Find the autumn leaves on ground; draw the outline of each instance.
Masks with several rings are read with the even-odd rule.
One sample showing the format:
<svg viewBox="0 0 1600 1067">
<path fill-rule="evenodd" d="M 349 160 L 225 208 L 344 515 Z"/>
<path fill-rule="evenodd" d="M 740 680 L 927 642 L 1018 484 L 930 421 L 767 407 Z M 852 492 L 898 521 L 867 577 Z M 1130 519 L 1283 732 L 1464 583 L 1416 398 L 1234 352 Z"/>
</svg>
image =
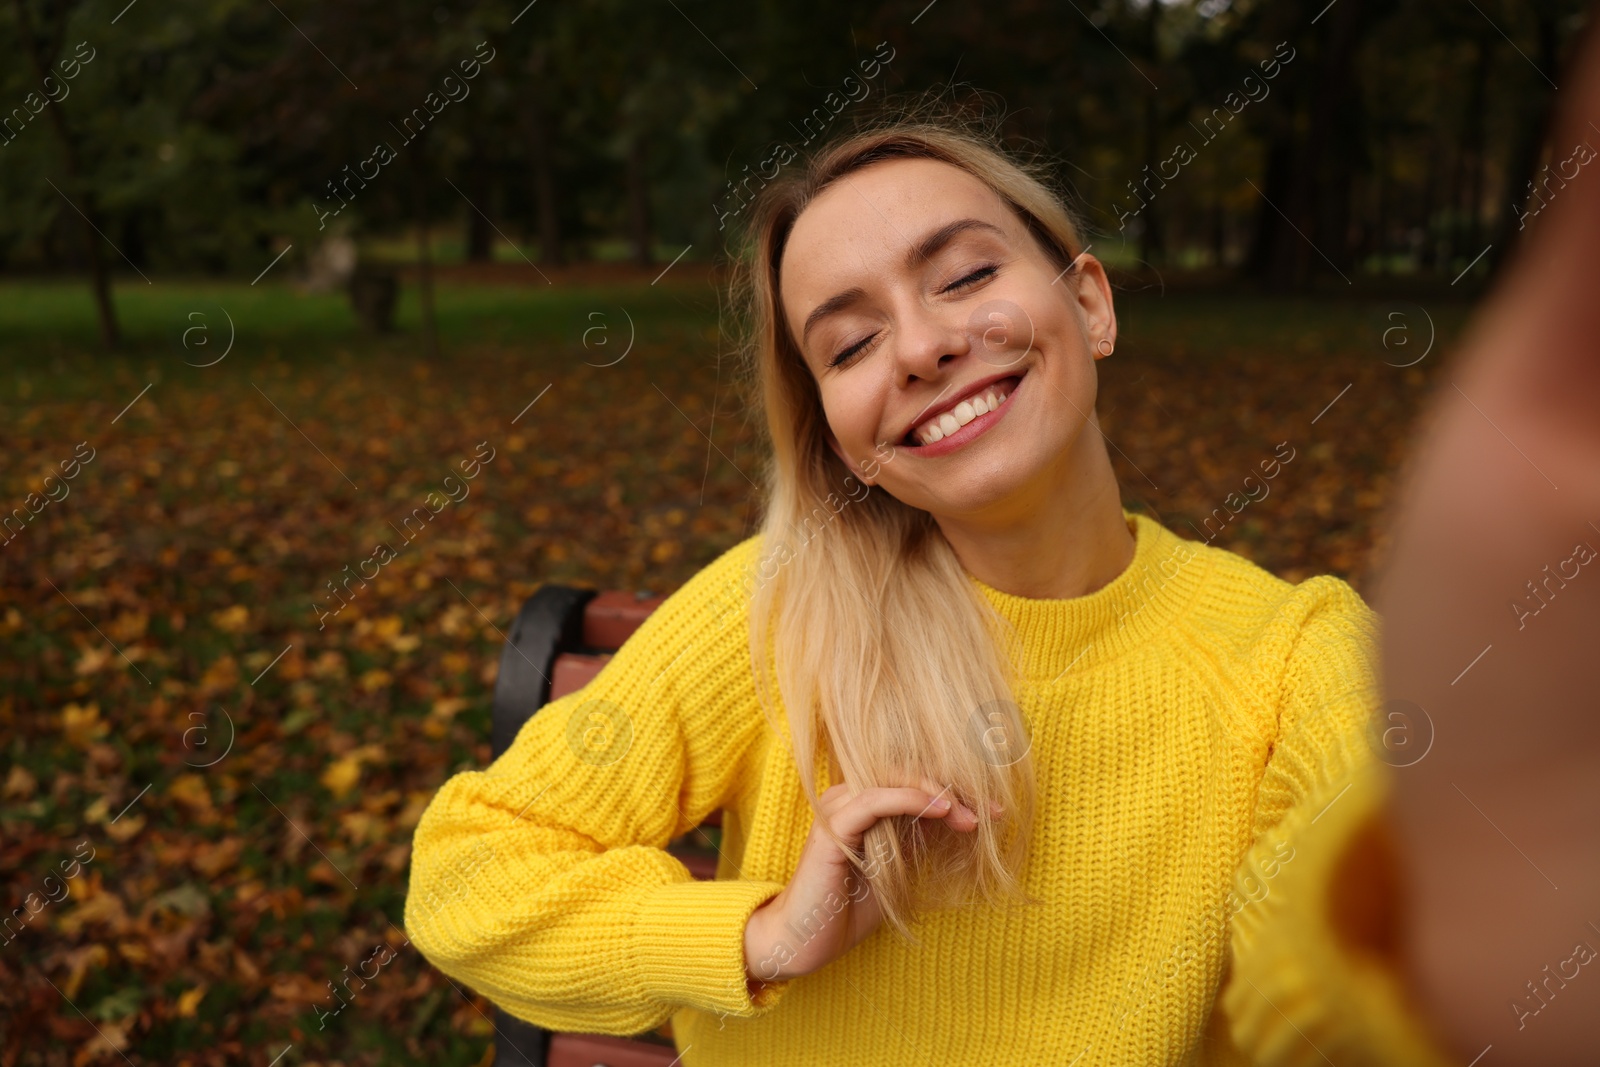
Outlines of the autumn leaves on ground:
<svg viewBox="0 0 1600 1067">
<path fill-rule="evenodd" d="M 503 638 L 522 600 L 547 581 L 667 592 L 754 529 L 760 458 L 753 421 L 736 404 L 714 282 L 683 264 L 666 281 L 446 282 L 439 293 L 443 356 L 423 361 L 410 304 L 395 337 L 361 338 L 338 297 L 215 284 L 123 286 L 117 297 L 136 347 L 114 358 L 94 353 L 87 300 L 67 285 L 0 285 L 4 514 L 25 515 L 0 533 L 1 886 L 7 918 L 0 936 L 0 1064 L 485 1063 L 491 1041 L 489 1003 L 433 971 L 400 932 L 412 831 L 427 800 L 449 774 L 487 762 L 489 702 Z M 1387 499 L 1402 443 L 1466 309 L 1441 297 L 1293 302 L 1159 290 L 1154 284 L 1121 293 L 1121 342 L 1101 368 L 1100 416 L 1128 506 L 1157 516 L 1186 538 L 1210 537 L 1292 580 L 1332 571 L 1369 592 L 1374 519 Z"/>
</svg>

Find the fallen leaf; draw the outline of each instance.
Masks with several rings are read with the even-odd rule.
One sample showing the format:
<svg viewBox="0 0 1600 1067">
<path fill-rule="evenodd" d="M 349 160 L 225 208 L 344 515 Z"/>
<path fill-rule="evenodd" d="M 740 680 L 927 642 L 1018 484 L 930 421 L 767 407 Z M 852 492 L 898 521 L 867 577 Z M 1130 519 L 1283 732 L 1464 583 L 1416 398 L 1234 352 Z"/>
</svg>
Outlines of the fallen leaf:
<svg viewBox="0 0 1600 1067">
<path fill-rule="evenodd" d="M 424 791 L 413 791 L 407 794 L 406 805 L 395 818 L 394 822 L 396 827 L 402 829 L 411 829 L 416 826 L 431 799 L 432 794 Z"/>
<path fill-rule="evenodd" d="M 377 840 L 383 836 L 384 828 L 383 821 L 364 811 L 353 811 L 342 813 L 339 819 L 346 840 L 353 846 L 359 846 L 369 840 Z"/>
<path fill-rule="evenodd" d="M 213 879 L 236 864 L 244 846 L 243 838 L 231 836 L 215 843 L 207 843 L 199 847 L 190 861 L 192 866 L 200 873 Z"/>
<path fill-rule="evenodd" d="M 105 831 L 112 839 L 118 842 L 124 842 L 131 839 L 144 829 L 146 822 L 145 815 L 124 814 L 114 822 L 107 824 Z"/>
<path fill-rule="evenodd" d="M 70 702 L 61 709 L 62 728 L 69 743 L 75 747 L 86 748 L 92 741 L 105 735 L 110 730 L 110 723 L 100 720 L 100 710 L 97 703 L 82 705 Z"/>
<path fill-rule="evenodd" d="M 439 698 L 433 702 L 430 713 L 433 716 L 448 720 L 468 706 L 468 700 L 458 697 Z"/>
<path fill-rule="evenodd" d="M 98 645 L 83 649 L 74 668 L 75 673 L 81 675 L 90 675 L 113 665 L 115 651 L 106 645 Z"/>
<path fill-rule="evenodd" d="M 233 955 L 236 973 L 242 983 L 252 987 L 259 983 L 261 979 L 261 972 L 259 967 L 243 949 L 236 948 Z"/>
<path fill-rule="evenodd" d="M 176 1013 L 179 1017 L 190 1018 L 195 1016 L 197 1009 L 207 990 L 207 986 L 203 983 L 180 994 L 177 1000 Z"/>
<path fill-rule="evenodd" d="M 211 815 L 214 811 L 213 801 L 205 779 L 198 773 L 185 773 L 175 777 L 166 789 L 167 795 L 196 814 Z"/>
<path fill-rule="evenodd" d="M 128 919 L 125 907 L 121 899 L 114 891 L 105 890 L 67 911 L 57 920 L 56 927 L 69 936 L 77 936 L 87 925 L 105 925 L 117 931 L 127 925 Z"/>
<path fill-rule="evenodd" d="M 75 1054 L 73 1060 L 74 1067 L 81 1067 L 101 1059 L 108 1058 L 127 1049 L 130 1043 L 126 1030 L 122 1025 L 115 1023 L 102 1023 L 97 1026 L 95 1036 L 83 1044 Z"/>
<path fill-rule="evenodd" d="M 65 954 L 65 960 L 69 966 L 69 972 L 63 984 L 63 993 L 70 1000 L 76 998 L 82 984 L 91 968 L 96 969 L 104 968 L 109 960 L 109 952 L 103 944 L 95 943 L 72 950 Z"/>
<path fill-rule="evenodd" d="M 228 608 L 211 613 L 210 619 L 217 628 L 229 633 L 241 633 L 246 629 L 249 621 L 249 609 L 243 605 L 234 605 Z"/>
<path fill-rule="evenodd" d="M 371 693 L 389 687 L 393 682 L 393 675 L 388 671 L 381 669 L 374 669 L 364 672 L 359 679 L 359 685 L 364 692 Z"/>
<path fill-rule="evenodd" d="M 143 943 L 136 941 L 120 941 L 117 946 L 119 954 L 125 959 L 137 965 L 150 961 L 151 955 L 147 947 Z"/>
<path fill-rule="evenodd" d="M 353 756 L 347 756 L 329 764 L 320 777 L 321 783 L 337 798 L 342 798 L 350 792 L 359 781 L 361 773 L 361 760 Z"/>
<path fill-rule="evenodd" d="M 6 779 L 3 789 L 3 794 L 7 799 L 24 800 L 31 798 L 36 788 L 36 778 L 19 764 L 14 764 Z"/>
<path fill-rule="evenodd" d="M 320 983 L 308 975 L 299 973 L 291 975 L 282 975 L 274 976 L 270 990 L 273 997 L 277 1000 L 316 1003 L 327 1000 L 330 996 L 326 983 Z"/>
<path fill-rule="evenodd" d="M 206 694 L 219 694 L 231 691 L 241 679 L 236 658 L 231 655 L 223 655 L 207 667 L 198 685 L 199 690 Z"/>
<path fill-rule="evenodd" d="M 124 644 L 134 641 L 143 636 L 147 630 L 149 619 L 148 612 L 122 612 L 113 620 L 109 628 L 112 639 Z"/>
</svg>

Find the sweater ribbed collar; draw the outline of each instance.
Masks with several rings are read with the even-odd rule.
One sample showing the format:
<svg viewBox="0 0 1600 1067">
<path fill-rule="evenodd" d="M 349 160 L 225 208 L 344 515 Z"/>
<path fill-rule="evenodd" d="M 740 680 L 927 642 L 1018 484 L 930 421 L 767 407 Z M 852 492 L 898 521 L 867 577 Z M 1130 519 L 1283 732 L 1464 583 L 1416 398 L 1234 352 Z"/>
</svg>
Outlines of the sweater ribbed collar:
<svg viewBox="0 0 1600 1067">
<path fill-rule="evenodd" d="M 1010 649 L 1027 680 L 1049 682 L 1088 669 L 1153 640 L 1183 613 L 1203 584 L 1212 562 L 1208 547 L 1178 537 L 1154 519 L 1123 509 L 1124 518 L 1135 541 L 1135 553 L 1129 566 L 1106 586 L 1086 595 L 1065 599 L 1021 597 L 998 590 L 969 574 L 969 578 L 1001 615 L 1013 624 L 1022 649 Z"/>
</svg>

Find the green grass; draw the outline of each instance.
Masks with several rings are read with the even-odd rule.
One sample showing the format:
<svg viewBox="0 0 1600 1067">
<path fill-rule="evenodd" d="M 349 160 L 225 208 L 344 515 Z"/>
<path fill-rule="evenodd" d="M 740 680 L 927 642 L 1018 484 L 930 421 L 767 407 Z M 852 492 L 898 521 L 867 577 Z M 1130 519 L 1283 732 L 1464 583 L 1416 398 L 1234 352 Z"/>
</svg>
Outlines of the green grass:
<svg viewBox="0 0 1600 1067">
<path fill-rule="evenodd" d="M 203 371 L 192 368 L 220 358 L 232 332 L 231 365 L 357 363 L 400 367 L 424 357 L 418 287 L 408 279 L 402 282 L 395 333 L 377 337 L 362 332 L 343 292 L 305 294 L 287 284 L 181 279 L 155 282 L 119 281 L 113 290 L 124 347 L 110 356 L 100 349 L 94 306 L 86 283 L 78 280 L 0 281 L 0 409 L 52 399 L 80 399 Z M 1120 353 L 1181 361 L 1244 357 L 1310 362 L 1340 353 L 1398 365 L 1420 356 L 1432 331 L 1435 337 L 1430 363 L 1436 363 L 1459 335 L 1470 309 L 1458 294 L 1345 295 L 1334 297 L 1268 297 L 1236 289 L 1196 290 L 1123 279 L 1116 288 Z M 651 283 L 523 285 L 441 281 L 434 290 L 442 364 L 460 368 L 521 351 L 542 363 L 606 362 L 621 355 L 631 327 L 638 351 L 679 352 L 676 358 L 714 360 L 731 351 L 731 340 L 719 336 L 719 296 L 701 271 Z"/>
<path fill-rule="evenodd" d="M 1448 300 L 1437 296 L 1353 297 L 1341 299 L 1298 297 L 1264 297 L 1246 293 L 1174 292 L 1147 289 L 1118 294 L 1119 345 L 1127 344 L 1136 352 L 1157 351 L 1180 357 L 1250 354 L 1279 358 L 1314 358 L 1337 353 L 1361 353 L 1399 365 L 1421 356 L 1431 329 L 1437 334 L 1431 361 L 1461 333 L 1470 309 L 1459 298 Z"/>
<path fill-rule="evenodd" d="M 113 294 L 124 347 L 110 356 L 101 350 L 94 304 L 86 282 L 52 281 L 0 281 L 0 402 L 82 396 L 106 379 L 193 373 L 185 364 L 202 365 L 221 357 L 231 332 L 235 343 L 227 358 L 234 363 L 264 359 L 292 364 L 351 358 L 422 358 L 421 309 L 417 285 L 403 280 L 393 335 L 373 336 L 362 332 L 343 292 L 304 294 L 286 285 L 190 280 L 116 283 Z M 710 353 L 717 319 L 716 296 L 703 281 L 667 279 L 654 287 L 646 282 L 612 285 L 529 286 L 437 283 L 434 300 L 443 361 L 457 363 L 485 350 L 530 347 L 570 349 L 574 359 L 603 362 L 621 354 L 631 319 L 638 343 L 679 345 L 692 340 Z"/>
</svg>

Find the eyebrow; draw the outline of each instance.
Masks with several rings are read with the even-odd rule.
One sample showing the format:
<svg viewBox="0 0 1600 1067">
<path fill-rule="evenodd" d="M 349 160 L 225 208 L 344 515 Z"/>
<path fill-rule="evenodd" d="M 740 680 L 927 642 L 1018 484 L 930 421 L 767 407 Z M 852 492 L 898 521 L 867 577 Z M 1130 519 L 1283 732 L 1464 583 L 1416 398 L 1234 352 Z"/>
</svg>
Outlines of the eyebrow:
<svg viewBox="0 0 1600 1067">
<path fill-rule="evenodd" d="M 914 269 L 940 251 L 962 233 L 975 230 L 987 231 L 1004 238 L 1005 232 L 991 223 L 975 218 L 963 218 L 945 224 L 925 235 L 908 250 L 904 263 L 908 270 Z M 867 294 L 861 287 L 852 287 L 838 293 L 819 304 L 807 317 L 802 330 L 801 341 L 802 345 L 812 329 L 819 321 L 853 303 Z"/>
<path fill-rule="evenodd" d="M 1003 238 L 1007 235 L 1000 228 L 988 222 L 974 218 L 965 218 L 950 222 L 927 234 L 909 250 L 904 262 L 908 269 L 913 269 L 934 255 L 962 233 L 973 230 L 984 230 Z"/>
</svg>

